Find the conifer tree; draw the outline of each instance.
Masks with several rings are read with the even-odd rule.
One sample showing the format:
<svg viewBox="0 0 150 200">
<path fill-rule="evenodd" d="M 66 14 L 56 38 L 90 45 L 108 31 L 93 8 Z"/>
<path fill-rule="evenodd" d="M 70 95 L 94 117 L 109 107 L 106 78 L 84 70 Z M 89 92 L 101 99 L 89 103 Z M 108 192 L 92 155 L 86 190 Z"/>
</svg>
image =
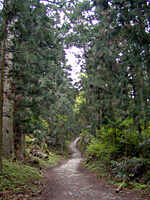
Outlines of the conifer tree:
<svg viewBox="0 0 150 200">
<path fill-rule="evenodd" d="M 3 9 L 1 13 L 1 31 L 2 29 L 1 36 L 1 51 L 2 49 L 1 58 L 0 81 L 0 90 L 1 95 L 0 100 L 0 149 L 0 171 L 2 171 L 2 156 L 8 157 L 9 158 L 14 154 L 13 135 L 13 124 L 12 111 L 13 103 L 11 99 L 11 84 L 10 80 L 9 73 L 12 67 L 12 54 L 10 51 L 12 44 L 13 34 L 11 33 L 11 29 L 12 29 L 14 24 L 13 21 L 14 19 L 12 15 L 10 2 L 8 1 L 3 1 Z"/>
<path fill-rule="evenodd" d="M 13 66 L 9 74 L 9 78 L 11 77 L 12 94 L 9 98 L 14 101 L 13 123 L 15 138 L 15 148 L 20 150 L 21 154 L 25 154 L 25 133 L 33 133 L 37 130 L 43 130 L 43 123 L 50 123 L 51 114 L 48 110 L 54 107 L 65 92 L 67 94 L 66 98 L 73 102 L 69 91 L 72 87 L 71 80 L 67 77 L 69 73 L 64 69 L 67 68 L 65 63 L 64 38 L 65 30 L 64 28 L 60 29 L 61 25 L 60 16 L 60 12 L 64 3 L 62 1 L 53 2 L 47 1 L 47 5 L 37 0 L 33 1 L 14 1 L 16 0 L 10 2 L 9 17 L 14 19 L 14 26 L 10 30 L 13 35 L 13 44 L 10 51 L 13 52 Z M 7 16 L 5 12 L 4 17 Z"/>
</svg>

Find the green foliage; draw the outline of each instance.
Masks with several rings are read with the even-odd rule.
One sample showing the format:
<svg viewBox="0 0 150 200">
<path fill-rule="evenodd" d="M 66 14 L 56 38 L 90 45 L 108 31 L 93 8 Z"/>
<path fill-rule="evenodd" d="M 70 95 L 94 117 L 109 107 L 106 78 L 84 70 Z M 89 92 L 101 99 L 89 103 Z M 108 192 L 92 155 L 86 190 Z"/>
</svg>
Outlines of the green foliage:
<svg viewBox="0 0 150 200">
<path fill-rule="evenodd" d="M 102 143 L 104 142 L 93 137 L 90 142 L 90 143 L 87 147 L 88 152 L 89 156 L 95 157 L 96 158 L 100 160 L 106 161 L 111 158 L 115 153 L 116 155 L 117 148 L 115 146 L 114 147 L 112 143 Z"/>
<path fill-rule="evenodd" d="M 107 177 L 108 179 L 107 166 L 105 165 L 100 161 L 96 160 L 92 160 L 92 162 L 87 162 L 86 160 L 83 164 L 83 166 L 87 168 L 89 170 L 94 172 L 95 174 L 96 172 L 96 175 L 102 178 L 106 178 Z"/>
<path fill-rule="evenodd" d="M 88 169 L 96 171 L 101 177 L 105 176 L 110 178 L 110 180 L 113 176 L 116 181 L 120 180 L 121 181 L 125 179 L 127 180 L 127 182 L 131 180 L 135 180 L 142 183 L 147 184 L 149 180 L 149 148 L 144 141 L 149 141 L 149 136 L 146 140 L 144 132 L 142 135 L 136 131 L 135 127 L 132 128 L 132 120 L 126 120 L 120 124 L 119 128 L 110 128 L 106 126 L 103 126 L 100 131 L 97 130 L 94 137 L 91 130 L 83 131 L 80 135 L 80 143 L 79 143 L 81 147 L 87 155 L 87 159 L 84 164 Z M 104 172 L 101 175 L 101 166 L 103 165 Z"/>
<path fill-rule="evenodd" d="M 49 147 L 50 146 L 59 149 L 61 154 L 68 152 L 68 140 L 70 140 L 71 139 L 76 127 L 75 122 L 75 118 L 73 109 L 73 105 L 70 99 L 65 94 L 61 94 L 57 101 L 51 105 L 50 121 L 49 126 L 50 131 L 49 132 L 46 136 L 46 141 Z"/>
<path fill-rule="evenodd" d="M 77 38 L 77 44 L 78 46 L 79 35 L 85 33 L 85 37 L 82 39 L 80 47 L 83 47 L 85 63 L 82 66 L 85 76 L 81 76 L 80 85 L 86 101 L 84 104 L 80 104 L 78 117 L 80 124 L 83 124 L 83 131 L 88 125 L 93 130 L 90 132 L 100 140 L 102 144 L 97 143 L 91 143 L 90 151 L 100 152 L 100 147 L 105 148 L 110 145 L 110 149 L 112 148 L 110 143 L 117 148 L 116 149 L 113 155 L 117 158 L 123 156 L 142 157 L 149 158 L 149 149 L 147 144 L 149 140 L 149 77 L 150 73 L 148 65 L 149 61 L 149 45 L 150 38 L 148 34 L 147 23 L 149 23 L 148 3 L 141 1 L 135 2 L 127 1 L 129 2 L 115 1 L 110 2 L 109 1 L 97 1 L 90 1 L 93 9 L 93 13 L 84 15 L 86 13 L 80 4 L 82 15 L 74 22 L 75 30 L 74 34 Z M 101 137 L 96 135 L 97 130 L 101 132 L 102 130 Z M 84 21 L 79 30 L 79 21 Z M 85 32 L 86 27 L 89 29 Z"/>
<path fill-rule="evenodd" d="M 90 158 L 105 161 L 109 161 L 114 159 L 117 164 L 114 169 L 118 169 L 121 174 L 125 173 L 129 177 L 141 176 L 142 171 L 136 175 L 138 169 L 145 168 L 148 164 L 150 152 L 150 123 L 149 119 L 150 103 L 149 94 L 150 82 L 150 71 L 149 66 L 150 62 L 149 7 L 149 2 L 140 0 L 135 2 L 118 0 L 118 1 L 95 0 L 83 1 L 58 1 L 50 2 L 46 5 L 37 1 L 22 1 L 11 1 L 8 8 L 12 11 L 8 13 L 2 12 L 1 18 L 6 14 L 9 20 L 16 19 L 12 32 L 14 35 L 12 51 L 13 53 L 13 68 L 11 73 L 12 81 L 12 88 L 14 104 L 14 129 L 15 135 L 24 133 L 36 135 L 40 142 L 43 137 L 49 146 L 58 148 L 64 153 L 67 143 L 75 133 L 81 133 L 81 137 L 80 144 Z M 82 48 L 83 55 L 78 57 L 82 72 L 79 83 L 79 89 L 73 88 L 71 81 L 68 77 L 69 73 L 65 58 L 65 53 L 64 49 L 72 45 Z M 62 11 L 64 14 L 63 19 L 65 23 L 60 24 Z M 132 165 L 136 166 L 131 171 Z M 2 24 L 0 29 L 3 31 Z"/>
<path fill-rule="evenodd" d="M 150 189 L 150 186 L 146 184 L 134 184 L 134 185 L 133 189 L 136 190 L 146 190 L 148 193 Z"/>
<path fill-rule="evenodd" d="M 61 60 L 59 57 L 64 55 L 63 46 L 64 45 L 60 44 L 61 39 L 59 35 L 60 33 L 56 28 L 59 22 L 54 20 L 55 17 L 59 19 L 59 15 L 48 17 L 47 13 L 48 9 L 46 5 L 38 2 L 34 2 L 34 6 L 32 6 L 33 2 L 28 1 L 18 17 L 18 21 L 15 22 L 16 34 L 14 40 L 14 44 L 13 49 L 14 53 L 14 57 L 13 61 L 14 65 L 12 70 L 13 84 L 14 100 L 15 104 L 14 115 L 14 123 L 17 130 L 18 124 L 22 127 L 23 126 L 26 131 L 30 131 L 30 121 L 31 117 L 37 121 L 42 117 L 46 122 L 48 117 L 46 112 L 50 105 L 52 103 L 56 100 L 56 96 L 57 88 L 63 81 L 64 72 L 63 71 L 60 64 Z M 34 125 L 34 129 L 41 129 L 44 127 L 40 127 L 38 123 Z M 54 36 L 58 34 L 58 38 Z M 50 10 L 54 10 L 51 7 Z M 32 31 L 35 34 L 31 34 Z M 19 51 L 19 54 L 15 53 Z"/>
<path fill-rule="evenodd" d="M 81 149 L 81 150 L 86 151 L 87 154 L 87 145 L 89 145 L 91 140 L 92 135 L 91 134 L 89 129 L 85 129 L 87 130 L 82 131 L 82 133 L 80 133 L 80 136 L 79 145 Z"/>
<path fill-rule="evenodd" d="M 0 194 L 2 198 L 7 199 L 12 199 L 15 195 L 15 197 L 20 194 L 28 195 L 31 196 L 35 193 L 39 194 L 39 184 L 41 180 L 43 177 L 40 172 L 40 170 L 49 167 L 56 165 L 56 163 L 62 159 L 62 156 L 58 155 L 54 152 L 53 151 L 49 151 L 45 143 L 45 145 L 44 149 L 40 148 L 36 139 L 38 139 L 32 135 L 28 135 L 27 137 L 26 135 L 26 157 L 22 157 L 21 154 L 15 156 L 19 158 L 17 159 L 12 162 L 12 161 L 4 159 L 3 162 L 3 172 L 1 176 L 0 177 Z M 47 159 L 42 159 L 38 157 L 31 155 L 31 149 L 37 149 L 42 152 L 49 156 L 48 157 Z"/>
<path fill-rule="evenodd" d="M 85 103 L 86 101 L 84 96 L 85 96 L 83 91 L 80 91 L 78 95 L 77 97 L 76 95 L 76 100 L 74 106 L 74 110 L 77 114 L 78 113 L 81 106 L 81 104 Z"/>
<path fill-rule="evenodd" d="M 55 146 L 59 145 L 63 149 L 66 145 L 66 141 L 74 130 L 75 125 L 73 125 L 74 121 L 73 110 L 74 96 L 75 91 L 72 85 L 68 70 L 71 70 L 66 64 L 64 48 L 66 48 L 64 37 L 66 31 L 60 20 L 63 5 L 70 7 L 62 1 L 50 2 L 46 4 L 36 0 L 30 1 L 20 0 L 22 1 L 10 1 L 6 7 L 11 12 L 6 12 L 3 8 L 0 18 L 1 22 L 6 17 L 9 22 L 13 21 L 13 28 L 10 30 L 13 36 L 13 44 L 10 49 L 13 53 L 13 67 L 10 72 L 10 74 L 12 85 L 12 95 L 11 97 L 14 102 L 13 115 L 14 128 L 15 144 L 15 148 L 18 144 L 17 143 L 22 134 L 33 134 L 40 142 L 43 137 L 46 141 L 50 146 L 53 142 Z M 4 32 L 4 28 L 0 22 L 0 29 Z M 58 138 L 60 142 L 56 142 Z M 55 134 L 54 141 L 52 141 L 54 136 Z"/>
</svg>

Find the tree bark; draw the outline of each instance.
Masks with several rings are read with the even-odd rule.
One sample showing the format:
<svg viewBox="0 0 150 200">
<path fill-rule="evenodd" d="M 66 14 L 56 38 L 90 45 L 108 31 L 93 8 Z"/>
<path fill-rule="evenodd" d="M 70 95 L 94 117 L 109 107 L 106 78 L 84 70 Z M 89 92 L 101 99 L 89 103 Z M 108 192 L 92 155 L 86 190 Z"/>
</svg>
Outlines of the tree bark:
<svg viewBox="0 0 150 200">
<path fill-rule="evenodd" d="M 26 144 L 25 137 L 25 133 L 22 133 L 20 136 L 20 143 L 18 143 L 19 148 L 19 152 L 24 156 L 26 156 Z"/>
<path fill-rule="evenodd" d="M 2 95 L 4 95 L 0 97 L 4 99 L 2 100 L 1 100 L 3 104 L 3 113 L 2 118 L 3 116 L 2 123 L 2 133 L 3 137 L 2 141 L 3 145 L 2 144 L 3 152 L 3 156 L 9 158 L 11 158 L 14 154 L 14 147 L 13 128 L 13 104 L 12 95 L 11 84 L 10 71 L 12 68 L 12 60 L 13 56 L 11 52 L 10 53 L 10 48 L 12 45 L 12 40 L 14 36 L 11 32 L 10 30 L 13 26 L 14 25 L 13 20 L 11 22 L 7 20 L 7 16 L 6 15 L 5 24 L 5 33 L 6 37 L 4 42 L 3 43 L 3 73 L 1 83 L 3 88 L 2 91 Z"/>
<path fill-rule="evenodd" d="M 5 59 L 5 34 L 4 37 L 1 47 L 2 45 L 2 56 L 1 61 L 0 76 L 0 175 L 2 172 L 2 163 L 3 147 L 3 98 L 4 82 L 4 75 Z"/>
<path fill-rule="evenodd" d="M 14 152 L 14 148 L 13 129 L 13 103 L 12 96 L 11 83 L 11 79 L 9 73 L 12 68 L 12 58 L 13 56 L 11 52 L 9 52 L 9 50 L 11 43 L 12 36 L 9 30 L 9 29 L 11 25 L 8 25 L 7 28 L 7 34 L 6 45 L 5 60 L 4 79 L 3 98 L 3 155 L 8 158 L 10 158 Z"/>
</svg>

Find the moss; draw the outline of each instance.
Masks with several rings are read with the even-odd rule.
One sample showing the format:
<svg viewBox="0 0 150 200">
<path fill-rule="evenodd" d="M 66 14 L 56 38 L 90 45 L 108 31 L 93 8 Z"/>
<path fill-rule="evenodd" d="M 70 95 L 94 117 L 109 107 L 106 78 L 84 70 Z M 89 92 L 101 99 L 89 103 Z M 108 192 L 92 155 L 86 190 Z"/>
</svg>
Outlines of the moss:
<svg viewBox="0 0 150 200">
<path fill-rule="evenodd" d="M 32 194 L 40 192 L 38 191 L 39 183 L 42 181 L 40 180 L 44 177 L 41 174 L 39 169 L 43 169 L 43 168 L 52 166 L 56 165 L 56 163 L 62 159 L 62 157 L 53 153 L 50 153 L 49 159 L 46 160 L 31 156 L 30 155 L 30 159 L 35 159 L 38 161 L 38 165 L 36 165 L 32 166 L 28 159 L 21 161 L 12 162 L 9 160 L 3 159 L 3 172 L 1 176 L 0 177 L 0 200 L 7 199 L 11 199 L 12 195 L 25 194 L 32 196 Z"/>
<path fill-rule="evenodd" d="M 40 181 L 42 177 L 42 176 L 38 170 L 33 167 L 26 165 L 20 162 L 16 162 L 14 163 L 4 159 L 3 162 L 3 173 L 1 177 L 0 175 L 0 190 L 3 192 L 8 191 L 6 190 L 18 191 L 20 190 L 25 191 L 27 190 L 32 192 L 32 189 L 35 190 L 35 183 Z"/>
<path fill-rule="evenodd" d="M 34 156 L 30 153 L 32 149 L 32 148 L 36 148 L 40 150 L 42 153 L 42 150 L 35 141 L 35 138 L 31 136 L 26 136 L 26 157 L 20 156 L 22 155 L 16 153 L 16 161 L 12 163 L 12 160 L 3 159 L 3 172 L 1 176 L 0 177 L 0 200 L 7 199 L 13 199 L 13 197 L 21 194 L 22 195 L 26 195 L 26 194 L 30 196 L 35 193 L 39 193 L 39 184 L 41 180 L 43 177 L 41 174 L 40 170 L 49 167 L 56 165 L 58 161 L 60 161 L 63 157 L 59 155 L 56 154 L 56 152 L 49 151 L 46 147 L 46 149 L 44 153 L 49 156 L 47 157 L 49 158 L 43 159 Z"/>
</svg>

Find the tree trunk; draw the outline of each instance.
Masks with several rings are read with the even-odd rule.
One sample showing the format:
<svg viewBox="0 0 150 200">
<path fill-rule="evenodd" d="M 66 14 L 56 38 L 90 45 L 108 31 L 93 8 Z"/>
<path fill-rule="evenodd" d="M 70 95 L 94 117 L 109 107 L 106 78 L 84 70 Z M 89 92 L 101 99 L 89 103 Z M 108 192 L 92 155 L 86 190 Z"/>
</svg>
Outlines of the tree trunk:
<svg viewBox="0 0 150 200">
<path fill-rule="evenodd" d="M 2 46 L 2 57 L 1 61 L 0 76 L 0 175 L 2 172 L 2 162 L 3 146 L 3 98 L 4 82 L 4 75 L 5 59 L 5 37 L 4 35 L 4 39 L 1 46 Z"/>
<path fill-rule="evenodd" d="M 11 52 L 10 53 L 10 48 L 12 44 L 13 35 L 10 30 L 10 28 L 12 28 L 14 23 L 13 22 L 6 22 L 6 38 L 4 46 L 5 44 L 4 61 L 5 59 L 4 66 L 5 64 L 4 71 L 3 90 L 3 120 L 2 124 L 3 128 L 3 153 L 4 157 L 11 158 L 14 154 L 14 147 L 13 128 L 13 102 L 12 98 L 11 81 L 10 75 L 9 73 L 12 68 L 12 60 L 13 56 Z"/>
<path fill-rule="evenodd" d="M 15 150 L 19 151 L 19 152 L 22 156 L 26 156 L 26 146 L 25 133 L 23 128 L 18 125 L 15 136 L 14 142 L 15 144 L 14 143 L 15 149 Z"/>
<path fill-rule="evenodd" d="M 25 133 L 22 133 L 21 135 L 19 149 L 20 153 L 24 156 L 26 156 L 26 144 L 25 137 Z"/>
</svg>

